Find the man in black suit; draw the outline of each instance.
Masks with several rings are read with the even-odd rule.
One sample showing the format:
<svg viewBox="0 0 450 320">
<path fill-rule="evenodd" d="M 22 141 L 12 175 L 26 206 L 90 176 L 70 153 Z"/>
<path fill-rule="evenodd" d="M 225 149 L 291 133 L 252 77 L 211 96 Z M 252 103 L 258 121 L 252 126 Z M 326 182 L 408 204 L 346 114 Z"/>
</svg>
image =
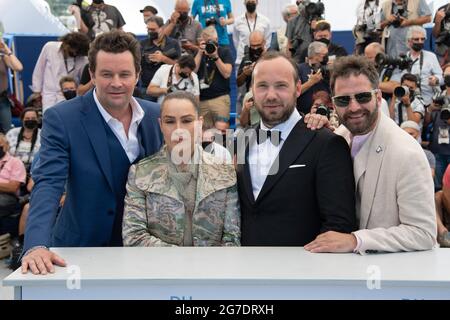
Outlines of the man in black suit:
<svg viewBox="0 0 450 320">
<path fill-rule="evenodd" d="M 258 60 L 253 73 L 252 86 L 255 106 L 262 119 L 258 126 L 245 133 L 246 139 L 238 138 L 237 170 L 242 222 L 242 234 L 241 243 L 245 246 L 302 246 L 313 240 L 318 234 L 328 231 L 352 232 L 356 229 L 355 206 L 355 191 L 351 157 L 348 145 L 345 140 L 326 129 L 315 131 L 308 129 L 296 108 L 296 100 L 302 91 L 295 63 L 285 56 L 277 52 L 268 52 Z M 238 148 L 245 145 L 245 151 Z"/>
</svg>

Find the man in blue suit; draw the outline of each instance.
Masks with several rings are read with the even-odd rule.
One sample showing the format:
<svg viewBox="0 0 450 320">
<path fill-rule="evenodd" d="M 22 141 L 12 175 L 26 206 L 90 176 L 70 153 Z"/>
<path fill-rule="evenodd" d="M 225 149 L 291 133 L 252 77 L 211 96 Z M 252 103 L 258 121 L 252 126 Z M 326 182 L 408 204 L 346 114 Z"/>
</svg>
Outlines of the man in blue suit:
<svg viewBox="0 0 450 320">
<path fill-rule="evenodd" d="M 159 105 L 133 98 L 132 94 L 140 73 L 140 50 L 138 41 L 124 31 L 114 31 L 98 36 L 92 44 L 89 53 L 89 68 L 95 88 L 85 95 L 57 105 L 47 110 L 44 116 L 40 154 L 40 163 L 33 176 L 35 183 L 30 203 L 30 210 L 25 234 L 24 255 L 22 262 L 22 272 L 26 273 L 30 269 L 33 274 L 46 274 L 54 271 L 53 263 L 65 267 L 65 261 L 47 248 L 51 246 L 79 247 L 98 246 L 122 246 L 121 230 L 126 181 L 130 165 L 138 160 L 159 150 L 162 143 L 161 133 L 157 121 L 159 114 Z M 59 201 L 66 187 L 66 200 L 58 215 Z"/>
</svg>

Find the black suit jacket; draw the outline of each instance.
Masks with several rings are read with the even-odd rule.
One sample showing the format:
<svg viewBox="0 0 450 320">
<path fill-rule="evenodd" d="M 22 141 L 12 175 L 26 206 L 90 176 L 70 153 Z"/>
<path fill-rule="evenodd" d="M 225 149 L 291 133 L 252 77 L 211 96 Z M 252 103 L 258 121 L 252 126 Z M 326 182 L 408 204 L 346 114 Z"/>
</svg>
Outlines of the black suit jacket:
<svg viewBox="0 0 450 320">
<path fill-rule="evenodd" d="M 237 168 L 238 187 L 241 207 L 241 245 L 246 246 L 303 246 L 316 238 L 319 234 L 330 230 L 349 233 L 356 229 L 355 205 L 355 189 L 352 162 L 348 145 L 343 138 L 334 134 L 327 129 L 312 131 L 306 128 L 304 121 L 300 120 L 296 125 L 284 143 L 279 154 L 279 167 L 278 174 L 267 176 L 257 200 L 254 199 L 248 161 L 248 144 L 245 149 L 246 159 L 245 164 L 239 164 Z M 289 168 L 294 165 L 298 167 Z"/>
</svg>

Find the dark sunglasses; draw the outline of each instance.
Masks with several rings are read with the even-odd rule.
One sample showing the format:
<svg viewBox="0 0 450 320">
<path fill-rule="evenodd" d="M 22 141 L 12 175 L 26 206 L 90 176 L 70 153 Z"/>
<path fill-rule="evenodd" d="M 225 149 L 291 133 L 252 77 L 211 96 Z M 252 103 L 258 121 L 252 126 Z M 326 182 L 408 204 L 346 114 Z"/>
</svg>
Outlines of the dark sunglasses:
<svg viewBox="0 0 450 320">
<path fill-rule="evenodd" d="M 359 104 L 365 104 L 370 102 L 374 93 L 378 92 L 378 89 L 374 89 L 372 90 L 367 92 L 363 92 L 352 95 L 348 95 L 336 96 L 332 97 L 333 102 L 335 106 L 340 107 L 347 107 L 350 103 L 350 102 L 353 97 Z"/>
</svg>

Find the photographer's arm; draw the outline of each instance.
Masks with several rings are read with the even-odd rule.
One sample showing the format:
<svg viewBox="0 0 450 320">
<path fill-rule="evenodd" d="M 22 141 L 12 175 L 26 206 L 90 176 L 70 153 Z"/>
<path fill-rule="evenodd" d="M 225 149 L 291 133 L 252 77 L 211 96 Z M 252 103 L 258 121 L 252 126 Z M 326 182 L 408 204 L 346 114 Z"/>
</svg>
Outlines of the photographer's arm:
<svg viewBox="0 0 450 320">
<path fill-rule="evenodd" d="M 422 119 L 422 115 L 418 112 L 414 112 L 410 104 L 407 108 L 406 106 L 407 118 L 409 120 L 411 120 L 419 124 L 421 119 Z"/>
<path fill-rule="evenodd" d="M 303 84 L 302 85 L 302 94 L 309 90 L 312 87 L 323 79 L 320 69 L 319 71 L 311 75 L 309 79 Z"/>
<path fill-rule="evenodd" d="M 238 73 L 237 80 L 237 86 L 239 87 L 245 84 L 248 77 L 251 76 L 253 67 L 252 66 L 246 66 Z"/>
<path fill-rule="evenodd" d="M 194 72 L 198 74 L 198 71 L 200 67 L 203 55 L 204 46 L 203 44 L 203 48 L 201 45 L 194 59 L 195 61 L 196 66 Z"/>
<path fill-rule="evenodd" d="M 160 96 L 168 94 L 168 88 L 162 88 L 158 85 L 157 85 L 150 83 L 150 84 L 147 89 L 146 92 L 148 95 L 156 97 L 160 97 Z"/>
<path fill-rule="evenodd" d="M 400 84 L 400 83 L 396 81 L 392 81 L 393 80 L 389 81 L 381 82 L 379 84 L 379 89 L 384 93 L 388 94 L 392 94 L 393 93 L 395 88 L 401 85 Z"/>
<path fill-rule="evenodd" d="M 428 16 L 422 16 L 415 19 L 405 19 L 401 24 L 402 27 L 416 25 L 421 26 L 427 23 L 431 22 L 431 15 L 426 15 Z"/>
<path fill-rule="evenodd" d="M 230 78 L 232 71 L 232 66 L 233 65 L 224 63 L 217 53 L 216 53 L 212 55 L 213 59 L 218 58 L 215 62 L 218 70 L 225 79 L 226 79 Z"/>
<path fill-rule="evenodd" d="M 440 9 L 436 14 L 434 24 L 432 31 L 432 35 L 435 37 L 438 37 L 441 32 L 441 23 L 445 16 L 445 9 Z"/>
<path fill-rule="evenodd" d="M 250 125 L 250 109 L 252 108 L 253 104 L 253 100 L 249 99 L 243 103 L 243 107 L 239 117 L 239 121 L 241 126 L 244 127 L 246 127 Z"/>
<path fill-rule="evenodd" d="M 395 113 L 396 99 L 395 95 L 392 94 L 392 98 L 390 99 L 389 108 L 389 114 L 390 118 L 394 120 L 395 118 Z"/>
<path fill-rule="evenodd" d="M 424 128 L 427 126 L 432 122 L 433 122 L 433 118 L 432 116 L 434 112 L 440 110 L 440 108 L 435 106 L 434 103 L 431 103 L 429 107 L 426 109 L 423 126 Z"/>
</svg>

